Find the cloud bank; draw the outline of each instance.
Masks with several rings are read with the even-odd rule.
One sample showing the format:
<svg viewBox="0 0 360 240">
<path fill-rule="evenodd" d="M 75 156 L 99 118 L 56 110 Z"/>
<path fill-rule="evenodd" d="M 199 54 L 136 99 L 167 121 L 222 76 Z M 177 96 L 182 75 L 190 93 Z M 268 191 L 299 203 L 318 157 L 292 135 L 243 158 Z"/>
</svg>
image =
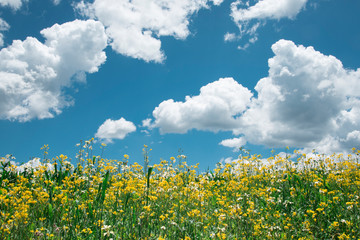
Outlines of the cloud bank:
<svg viewBox="0 0 360 240">
<path fill-rule="evenodd" d="M 92 20 L 84 21 L 76 20 L 60 25 L 56 24 L 49 28 L 42 30 L 41 33 L 46 40 L 44 43 L 39 42 L 36 38 L 28 37 L 24 41 L 16 40 L 9 46 L 0 50 L 0 119 L 5 119 L 23 121 L 28 121 L 35 118 L 39 119 L 50 118 L 57 114 L 61 113 L 63 108 L 72 104 L 72 99 L 64 93 L 66 87 L 70 87 L 74 81 L 84 81 L 84 79 L 75 77 L 87 72 L 92 73 L 98 71 L 99 66 L 106 61 L 104 49 L 107 45 L 107 38 L 103 25 L 99 22 Z"/>
<path fill-rule="evenodd" d="M 224 38 L 225 41 L 233 41 L 237 39 L 240 39 L 246 36 L 248 37 L 248 42 L 243 46 L 238 48 L 246 48 L 252 43 L 256 42 L 258 38 L 257 29 L 266 23 L 266 20 L 279 20 L 285 18 L 289 19 L 293 19 L 306 7 L 307 0 L 263 0 L 257 1 L 254 5 L 250 5 L 250 1 L 245 1 L 237 0 L 231 4 L 231 16 L 233 20 L 238 27 L 240 32 L 241 33 L 237 36 L 233 33 L 227 33 Z"/>
<path fill-rule="evenodd" d="M 167 0 L 134 0 L 130 1 L 126 0 L 96 0 L 92 3 L 88 3 L 83 1 L 76 6 L 77 10 L 85 16 L 99 20 L 106 26 L 106 32 L 111 40 L 111 46 L 113 50 L 123 55 L 147 61 L 161 62 L 165 59 L 165 55 L 161 49 L 161 36 L 171 36 L 177 39 L 185 39 L 190 33 L 188 28 L 191 16 L 202 8 L 209 8 L 209 1 L 216 5 L 221 4 L 223 0 L 183 0 L 179 1 Z"/>
<path fill-rule="evenodd" d="M 250 107 L 241 117 L 241 128 L 233 130 L 235 134 L 244 134 L 247 140 L 253 143 L 274 147 L 280 147 L 287 146 L 315 148 L 324 152 L 337 151 L 347 148 L 353 147 L 355 142 L 351 140 L 357 137 L 356 132 L 360 129 L 359 114 L 359 98 L 360 70 L 355 71 L 344 68 L 341 61 L 332 56 L 327 56 L 317 51 L 312 47 L 296 46 L 292 41 L 280 40 L 271 47 L 275 56 L 269 60 L 269 76 L 260 80 L 255 88 L 259 96 L 252 100 Z"/>
<path fill-rule="evenodd" d="M 112 142 L 113 139 L 124 139 L 129 133 L 134 132 L 136 131 L 136 127 L 132 122 L 128 121 L 123 118 L 118 119 L 120 120 L 115 120 L 107 119 L 98 129 L 96 134 L 95 135 L 97 138 L 105 140 L 107 142 Z"/>
<path fill-rule="evenodd" d="M 269 70 L 269 75 L 258 82 L 255 88 L 256 96 L 232 78 L 220 79 L 201 88 L 199 96 L 187 97 L 184 102 L 176 102 L 171 99 L 163 102 L 152 111 L 154 119 L 150 126 L 159 128 L 161 133 L 185 133 L 191 129 L 211 131 L 232 131 L 234 135 L 241 135 L 245 141 L 270 147 L 280 147 L 289 146 L 308 149 L 316 148 L 320 152 L 329 153 L 329 152 L 346 150 L 359 145 L 360 135 L 360 69 L 352 70 L 344 68 L 340 60 L 332 56 L 325 55 L 317 51 L 312 47 L 297 46 L 292 41 L 280 40 L 271 46 L 275 56 L 268 60 Z M 222 146 L 235 147 L 236 139 L 222 141 Z"/>
<path fill-rule="evenodd" d="M 132 1 L 96 0 L 92 3 L 87 3 L 83 1 L 77 4 L 77 9 L 86 16 L 97 20 L 82 21 L 78 20 L 60 25 L 56 24 L 49 28 L 42 30 L 41 33 L 46 40 L 44 44 L 34 37 L 28 37 L 24 41 L 16 40 L 9 46 L 0 50 L 0 119 L 5 119 L 25 122 L 36 118 L 38 119 L 51 118 L 61 113 L 62 109 L 73 104 L 72 98 L 66 94 L 66 88 L 71 87 L 75 81 L 84 81 L 85 73 L 93 73 L 98 71 L 99 66 L 105 62 L 106 56 L 104 51 L 110 38 L 110 45 L 116 51 L 124 55 L 149 61 L 161 62 L 166 58 L 161 49 L 160 36 L 172 36 L 178 39 L 185 39 L 190 33 L 188 27 L 191 16 L 202 8 L 210 8 L 209 4 L 217 5 L 221 4 L 222 0 L 187 0 L 183 1 L 157 0 L 136 0 Z M 15 10 L 19 9 L 26 0 L 0 0 L 0 5 L 10 7 Z M 9 26 L 4 20 L 0 19 L 0 31 L 7 31 Z M 4 43 L 3 36 L 0 32 L 0 48 Z M 59 0 L 53 0 L 54 4 L 59 4 Z"/>
</svg>

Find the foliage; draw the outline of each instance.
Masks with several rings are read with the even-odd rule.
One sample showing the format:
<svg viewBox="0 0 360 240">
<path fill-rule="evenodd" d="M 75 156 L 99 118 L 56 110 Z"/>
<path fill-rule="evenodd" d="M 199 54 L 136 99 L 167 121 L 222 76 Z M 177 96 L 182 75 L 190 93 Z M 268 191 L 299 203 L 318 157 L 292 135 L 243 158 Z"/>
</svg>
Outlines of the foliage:
<svg viewBox="0 0 360 240">
<path fill-rule="evenodd" d="M 74 168 L 66 156 L 62 155 L 50 161 L 46 159 L 47 153 L 38 165 L 30 167 L 24 167 L 13 165 L 9 156 L 1 158 L 0 183 L 0 239 L 293 239 L 354 239 L 360 235 L 360 165 L 358 161 L 359 150 L 346 157 L 340 154 L 331 156 L 315 155 L 311 157 L 299 154 L 296 162 L 278 155 L 265 160 L 256 155 L 241 155 L 237 161 L 224 164 L 220 162 L 213 171 L 202 173 L 197 172 L 198 165 L 188 166 L 184 154 L 149 167 L 148 148 L 144 147 L 146 169 L 137 163 L 128 166 L 129 155 L 125 155 L 123 160 L 107 160 L 100 157 L 91 155 L 92 140 L 81 146 L 77 159 L 78 163 Z"/>
</svg>

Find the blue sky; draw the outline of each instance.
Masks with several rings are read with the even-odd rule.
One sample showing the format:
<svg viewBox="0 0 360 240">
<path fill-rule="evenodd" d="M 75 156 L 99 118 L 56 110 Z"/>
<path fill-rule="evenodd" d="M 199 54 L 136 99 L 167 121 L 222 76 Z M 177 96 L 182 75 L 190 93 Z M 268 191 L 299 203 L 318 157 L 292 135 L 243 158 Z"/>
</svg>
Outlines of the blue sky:
<svg viewBox="0 0 360 240">
<path fill-rule="evenodd" d="M 152 148 L 151 159 L 153 163 L 176 156 L 180 148 L 190 163 L 200 163 L 201 168 L 213 167 L 219 160 L 236 158 L 239 153 L 234 151 L 241 146 L 268 157 L 272 148 L 280 152 L 287 146 L 309 152 L 314 148 L 323 153 L 347 152 L 353 147 L 358 147 L 360 140 L 360 45 L 359 14 L 360 2 L 355 0 L 263 0 L 259 1 L 199 0 L 174 1 L 170 0 L 108 0 L 80 1 L 0 0 L 0 130 L 1 134 L 0 155 L 13 154 L 20 163 L 42 154 L 40 147 L 47 143 L 50 147 L 50 158 L 65 153 L 74 159 L 77 142 L 95 137 L 97 143 L 106 142 L 105 158 L 121 159 L 124 154 L 130 155 L 130 160 L 142 162 L 142 148 L 145 143 Z M 99 147 L 94 146 L 95 152 L 101 153 Z"/>
</svg>

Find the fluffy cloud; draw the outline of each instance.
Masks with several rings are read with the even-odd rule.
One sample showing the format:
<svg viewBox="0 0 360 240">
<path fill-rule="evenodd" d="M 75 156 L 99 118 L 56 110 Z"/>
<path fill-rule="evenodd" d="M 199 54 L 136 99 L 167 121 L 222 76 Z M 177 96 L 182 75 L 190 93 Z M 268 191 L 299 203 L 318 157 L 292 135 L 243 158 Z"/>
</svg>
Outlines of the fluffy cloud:
<svg viewBox="0 0 360 240">
<path fill-rule="evenodd" d="M 240 138 L 226 139 L 224 140 L 219 143 L 221 145 L 227 147 L 233 148 L 235 150 L 233 151 L 238 151 L 240 147 L 244 146 L 246 143 L 246 139 L 243 137 L 238 137 Z"/>
<path fill-rule="evenodd" d="M 237 0 L 231 4 L 231 16 L 238 27 L 240 31 L 238 38 L 242 38 L 245 36 L 249 37 L 248 43 L 246 43 L 244 47 L 238 47 L 241 48 L 247 48 L 249 44 L 254 43 L 257 39 L 257 29 L 264 24 L 267 19 L 279 20 L 283 18 L 294 19 L 299 12 L 304 9 L 307 2 L 307 0 L 263 0 L 257 1 L 255 5 L 250 6 L 250 1 L 245 1 Z M 229 36 L 229 33 L 226 34 Z"/>
<path fill-rule="evenodd" d="M 175 102 L 171 99 L 163 102 L 153 111 L 154 122 L 150 127 L 158 127 L 161 133 L 184 133 L 191 129 L 214 131 L 225 130 L 231 131 L 236 135 L 243 135 L 243 137 L 225 140 L 220 144 L 229 147 L 236 147 L 237 144 L 241 145 L 245 141 L 270 147 L 278 147 L 291 146 L 310 150 L 316 148 L 319 152 L 330 153 L 334 151 L 343 151 L 359 145 L 360 135 L 360 69 L 352 70 L 344 68 L 340 60 L 332 56 L 327 56 L 317 51 L 312 47 L 297 46 L 292 41 L 280 40 L 271 47 L 275 56 L 268 61 L 269 67 L 269 75 L 259 81 L 255 87 L 256 98 L 249 90 L 230 78 L 220 79 L 201 88 L 200 95 L 186 98 L 185 102 Z"/>
<path fill-rule="evenodd" d="M 108 142 L 110 142 L 114 139 L 124 139 L 129 133 L 134 132 L 136 131 L 136 127 L 132 122 L 128 121 L 123 118 L 118 119 L 120 120 L 115 120 L 107 119 L 98 129 L 96 135 L 95 133 L 95 137 L 102 139 L 103 139 Z"/>
<path fill-rule="evenodd" d="M 308 0 L 260 0 L 254 6 L 249 6 L 248 2 L 244 4 L 249 7 L 244 9 L 242 8 L 237 8 L 241 5 L 243 5 L 243 1 L 236 1 L 231 5 L 232 15 L 233 19 L 237 22 L 248 21 L 254 19 L 275 19 L 288 18 L 292 19 L 303 9 L 307 1 Z"/>
<path fill-rule="evenodd" d="M 142 127 L 144 127 L 151 128 L 152 127 L 151 124 L 152 119 L 150 118 L 148 118 L 142 121 Z"/>
<path fill-rule="evenodd" d="M 82 76 L 79 73 L 87 72 L 92 73 L 98 71 L 98 67 L 106 61 L 106 56 L 103 50 L 107 45 L 107 37 L 103 25 L 99 22 L 92 20 L 84 21 L 76 20 L 60 25 L 56 24 L 49 28 L 42 30 L 41 33 L 46 40 L 44 44 L 40 42 L 35 38 L 29 37 L 23 41 L 15 40 L 9 47 L 1 49 L 0 54 L 0 119 L 6 119 L 23 121 L 27 121 L 36 118 L 40 119 L 47 118 L 51 118 L 56 114 L 60 114 L 63 108 L 72 104 L 72 99 L 64 94 L 65 87 L 70 87 L 73 82 L 83 80 L 75 76 Z"/>
<path fill-rule="evenodd" d="M 207 130 L 216 132 L 220 130 L 231 130 L 239 126 L 239 122 L 236 118 L 236 116 L 244 111 L 250 102 L 252 95 L 250 91 L 239 84 L 233 78 L 222 78 L 201 88 L 199 96 L 186 96 L 185 101 L 183 102 L 176 102 L 171 99 L 163 102 L 152 112 L 155 120 L 151 127 L 158 127 L 161 133 L 185 133 L 192 129 Z"/>
<path fill-rule="evenodd" d="M 83 15 L 97 19 L 103 23 L 106 27 L 106 31 L 111 40 L 111 45 L 114 50 L 119 53 L 128 56 L 149 61 L 161 62 L 166 58 L 161 48 L 160 36 L 172 36 L 178 39 L 185 39 L 189 34 L 188 24 L 190 16 L 202 8 L 208 8 L 208 2 L 213 2 L 214 5 L 219 5 L 224 0 L 184 0 L 180 1 L 166 0 L 96 0 L 92 3 L 86 3 L 83 1 L 78 4 L 77 8 Z"/>
<path fill-rule="evenodd" d="M 8 6 L 15 10 L 21 9 L 19 8 L 22 6 L 23 2 L 27 2 L 27 0 L 0 0 L 0 6 Z"/>
<path fill-rule="evenodd" d="M 360 130 L 360 124 L 358 120 L 360 116 L 359 99 L 360 70 L 355 71 L 345 69 L 340 61 L 332 56 L 327 56 L 317 51 L 312 47 L 296 46 L 292 41 L 280 40 L 271 47 L 275 56 L 269 60 L 269 76 L 260 80 L 255 88 L 259 96 L 253 100 L 248 110 L 242 115 L 240 120 L 242 127 L 238 129 L 234 129 L 234 133 L 245 134 L 247 141 L 273 147 L 287 146 L 315 148 L 321 147 L 324 152 L 350 148 L 357 136 L 357 130 Z"/>
</svg>

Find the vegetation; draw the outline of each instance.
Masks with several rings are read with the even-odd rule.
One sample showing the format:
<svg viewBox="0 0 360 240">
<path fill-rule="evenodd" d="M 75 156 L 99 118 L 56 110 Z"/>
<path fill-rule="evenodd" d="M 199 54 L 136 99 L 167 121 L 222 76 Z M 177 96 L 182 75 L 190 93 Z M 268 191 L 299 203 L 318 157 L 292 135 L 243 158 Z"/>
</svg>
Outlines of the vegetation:
<svg viewBox="0 0 360 240">
<path fill-rule="evenodd" d="M 354 154 L 344 156 L 340 154 L 329 156 L 312 154 L 312 157 L 298 153 L 294 161 L 288 156 L 282 157 L 278 155 L 265 160 L 259 156 L 246 154 L 239 157 L 238 161 L 230 163 L 219 163 L 214 170 L 202 173 L 197 171 L 197 166 L 188 166 L 184 154 L 155 165 L 149 165 L 148 146 L 143 146 L 146 169 L 136 163 L 128 164 L 129 155 L 125 155 L 123 160 L 107 160 L 100 157 L 91 155 L 92 140 L 85 142 L 78 154 L 74 168 L 67 156 L 61 155 L 51 160 L 47 159 L 47 146 L 44 146 L 44 159 L 34 159 L 25 165 L 20 166 L 12 165 L 11 156 L 1 158 L 0 177 L 0 239 L 357 239 L 360 235 L 360 165 L 358 161 L 360 151 L 354 150 Z"/>
</svg>

